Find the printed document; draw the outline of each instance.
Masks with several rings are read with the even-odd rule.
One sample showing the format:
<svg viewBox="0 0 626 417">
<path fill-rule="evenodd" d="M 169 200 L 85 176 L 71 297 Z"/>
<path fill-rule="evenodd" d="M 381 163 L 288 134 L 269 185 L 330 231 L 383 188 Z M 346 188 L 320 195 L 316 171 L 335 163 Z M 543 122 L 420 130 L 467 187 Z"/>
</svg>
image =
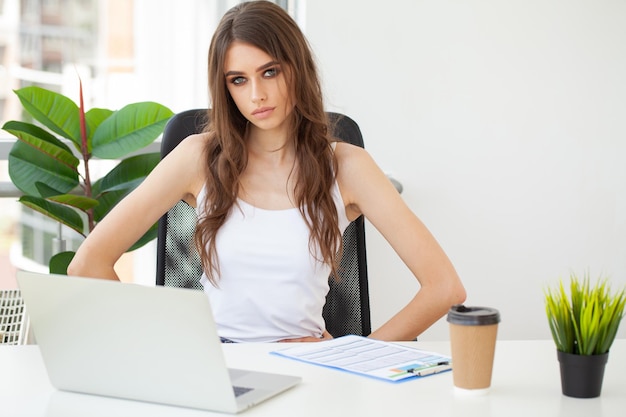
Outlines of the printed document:
<svg viewBox="0 0 626 417">
<path fill-rule="evenodd" d="M 450 370 L 452 365 L 450 357 L 436 353 L 417 349 L 399 344 L 386 342 L 354 335 L 348 335 L 330 340 L 295 346 L 270 352 L 273 354 L 314 364 L 393 382 L 403 381 L 407 379 L 426 376 Z"/>
</svg>

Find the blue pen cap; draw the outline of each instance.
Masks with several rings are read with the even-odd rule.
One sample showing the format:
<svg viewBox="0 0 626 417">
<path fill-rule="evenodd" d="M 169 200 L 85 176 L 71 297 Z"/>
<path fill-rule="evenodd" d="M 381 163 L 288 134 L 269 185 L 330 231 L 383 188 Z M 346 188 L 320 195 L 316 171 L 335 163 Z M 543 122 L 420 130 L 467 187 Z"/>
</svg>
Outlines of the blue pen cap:
<svg viewBox="0 0 626 417">
<path fill-rule="evenodd" d="M 466 306 L 459 304 L 451 307 L 447 316 L 447 321 L 452 324 L 461 325 L 488 325 L 500 323 L 500 315 L 498 310 L 490 307 L 474 306 Z"/>
</svg>

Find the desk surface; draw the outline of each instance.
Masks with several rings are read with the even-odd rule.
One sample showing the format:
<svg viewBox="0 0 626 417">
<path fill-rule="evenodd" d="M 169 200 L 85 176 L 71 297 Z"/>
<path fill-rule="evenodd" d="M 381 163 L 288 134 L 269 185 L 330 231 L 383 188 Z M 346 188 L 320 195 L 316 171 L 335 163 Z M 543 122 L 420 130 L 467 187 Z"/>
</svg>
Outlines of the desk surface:
<svg viewBox="0 0 626 417">
<path fill-rule="evenodd" d="M 264 371 L 285 373 L 303 376 L 303 381 L 298 386 L 243 413 L 245 417 L 262 416 L 324 416 L 490 416 L 523 417 L 556 416 L 570 417 L 583 416 L 624 417 L 626 409 L 626 340 L 617 340 L 612 348 L 605 373 L 602 395 L 595 399 L 575 399 L 561 395 L 559 368 L 553 341 L 497 341 L 491 392 L 483 397 L 460 397 L 454 393 L 450 372 L 394 384 L 283 358 L 267 353 L 277 348 L 275 344 L 224 344 L 224 350 L 229 366 Z M 184 417 L 224 415 L 196 410 L 94 396 L 68 393 L 57 391 L 50 384 L 37 346 L 0 346 L 0 416 L 24 417 L 119 416 L 169 416 Z M 449 342 L 412 342 L 417 348 L 449 354 Z"/>
</svg>

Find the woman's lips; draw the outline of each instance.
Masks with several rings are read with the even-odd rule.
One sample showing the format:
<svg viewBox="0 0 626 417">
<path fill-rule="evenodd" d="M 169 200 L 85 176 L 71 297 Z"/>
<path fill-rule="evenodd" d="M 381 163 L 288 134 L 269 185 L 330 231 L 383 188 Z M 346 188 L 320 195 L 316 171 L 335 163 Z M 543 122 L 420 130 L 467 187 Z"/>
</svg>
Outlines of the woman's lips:
<svg viewBox="0 0 626 417">
<path fill-rule="evenodd" d="M 259 119 L 263 119 L 269 117 L 272 113 L 274 109 L 273 107 L 264 107 L 254 110 L 252 113 L 252 115 Z"/>
</svg>

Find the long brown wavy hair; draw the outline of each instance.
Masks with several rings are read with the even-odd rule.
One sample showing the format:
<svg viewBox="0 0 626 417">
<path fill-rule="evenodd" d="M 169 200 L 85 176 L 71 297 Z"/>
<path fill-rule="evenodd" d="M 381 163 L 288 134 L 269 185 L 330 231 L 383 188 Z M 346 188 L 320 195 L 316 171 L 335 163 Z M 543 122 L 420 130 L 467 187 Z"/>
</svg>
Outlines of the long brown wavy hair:
<svg viewBox="0 0 626 417">
<path fill-rule="evenodd" d="M 239 192 L 241 174 L 246 168 L 248 155 L 245 139 L 246 126 L 248 122 L 238 109 L 227 89 L 224 71 L 225 54 L 231 44 L 236 41 L 247 43 L 261 49 L 279 63 L 289 68 L 287 82 L 295 100 L 295 107 L 291 114 L 292 136 L 295 140 L 297 182 L 295 188 L 295 202 L 310 230 L 309 250 L 318 249 L 323 261 L 331 266 L 332 272 L 336 276 L 337 260 L 341 251 L 341 233 L 339 229 L 337 209 L 332 196 L 332 190 L 337 169 L 331 146 L 331 137 L 328 118 L 324 110 L 321 88 L 316 67 L 309 44 L 293 19 L 280 7 L 268 1 L 251 1 L 234 6 L 222 18 L 212 38 L 208 58 L 208 79 L 211 104 L 208 115 L 209 122 L 205 131 L 210 136 L 205 149 L 207 167 L 206 194 L 202 215 L 199 219 L 195 235 L 195 242 L 201 257 L 204 270 L 211 283 L 217 285 L 219 269 L 215 238 L 234 206 Z"/>
</svg>

